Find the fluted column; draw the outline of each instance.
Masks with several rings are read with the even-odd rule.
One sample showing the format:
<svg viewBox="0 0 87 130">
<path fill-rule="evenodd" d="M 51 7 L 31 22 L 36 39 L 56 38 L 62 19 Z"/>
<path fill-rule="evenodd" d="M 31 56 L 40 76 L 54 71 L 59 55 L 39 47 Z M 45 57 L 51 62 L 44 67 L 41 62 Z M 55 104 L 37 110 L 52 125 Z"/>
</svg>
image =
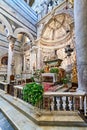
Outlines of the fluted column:
<svg viewBox="0 0 87 130">
<path fill-rule="evenodd" d="M 76 53 L 77 61 L 78 77 L 78 91 L 83 91 L 87 92 L 87 0 L 74 0 L 74 14 L 75 18 L 74 16 L 75 20 L 75 29 L 76 45 Z"/>
<path fill-rule="evenodd" d="M 10 76 L 13 72 L 12 73 L 13 69 L 12 71 L 13 59 L 13 53 L 15 41 L 16 39 L 14 37 L 10 36 L 7 38 L 9 42 L 8 56 L 8 64 L 7 77 L 7 81 L 10 82 Z"/>
</svg>

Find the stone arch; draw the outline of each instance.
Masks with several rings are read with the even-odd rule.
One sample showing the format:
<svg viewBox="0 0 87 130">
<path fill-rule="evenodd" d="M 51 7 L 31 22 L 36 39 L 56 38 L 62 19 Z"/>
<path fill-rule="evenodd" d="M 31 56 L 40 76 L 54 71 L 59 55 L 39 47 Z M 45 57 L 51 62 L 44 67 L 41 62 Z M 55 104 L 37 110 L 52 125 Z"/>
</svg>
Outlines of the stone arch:
<svg viewBox="0 0 87 130">
<path fill-rule="evenodd" d="M 5 24 L 6 28 L 4 28 L 8 30 L 7 38 L 9 35 L 13 35 L 12 27 L 11 26 L 7 19 L 1 14 L 0 13 L 0 17 L 1 23 L 2 21 L 4 26 Z"/>
<path fill-rule="evenodd" d="M 33 35 L 29 31 L 28 29 L 25 29 L 25 28 L 18 28 L 14 31 L 14 35 L 17 38 L 18 34 L 20 34 L 23 33 L 27 35 L 27 37 L 29 37 L 30 41 L 32 41 L 32 43 L 30 44 L 30 47 L 28 51 L 30 53 L 30 57 L 29 58 L 30 58 L 30 66 L 29 63 L 28 63 L 29 61 L 25 62 L 22 67 L 23 70 L 26 70 L 26 68 L 28 68 L 27 72 L 30 69 L 30 72 L 33 68 L 32 68 L 32 60 L 31 60 L 31 57 L 32 57 L 31 51 L 33 49 L 33 46 L 32 45 L 36 44 L 34 43 L 34 38 Z M 21 45 L 22 48 L 22 45 Z M 28 65 L 29 65 L 29 66 Z M 29 68 L 28 67 L 29 67 Z"/>
<path fill-rule="evenodd" d="M 32 41 L 33 45 L 34 43 L 34 38 L 30 32 L 26 29 L 22 28 L 18 28 L 14 31 L 14 35 L 17 39 L 17 35 L 22 32 L 27 34 Z"/>
</svg>

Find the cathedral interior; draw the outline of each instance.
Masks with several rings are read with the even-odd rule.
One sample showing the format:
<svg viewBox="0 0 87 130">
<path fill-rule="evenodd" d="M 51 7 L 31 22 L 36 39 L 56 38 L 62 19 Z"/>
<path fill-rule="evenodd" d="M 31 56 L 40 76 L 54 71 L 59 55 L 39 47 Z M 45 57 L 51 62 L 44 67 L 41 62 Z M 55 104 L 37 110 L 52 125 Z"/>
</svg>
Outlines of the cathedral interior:
<svg viewBox="0 0 87 130">
<path fill-rule="evenodd" d="M 5 121 L 0 122 L 0 130 L 54 130 L 52 129 L 59 130 L 57 129 L 64 130 L 87 130 L 87 65 L 86 61 L 87 57 L 87 39 L 86 41 L 87 33 L 87 14 L 86 16 L 87 8 L 87 1 L 85 0 L 47 0 L 1 0 L 0 3 L 0 111 L 1 115 L 0 120 L 1 120 L 3 114 L 10 123 L 7 129 Z"/>
</svg>

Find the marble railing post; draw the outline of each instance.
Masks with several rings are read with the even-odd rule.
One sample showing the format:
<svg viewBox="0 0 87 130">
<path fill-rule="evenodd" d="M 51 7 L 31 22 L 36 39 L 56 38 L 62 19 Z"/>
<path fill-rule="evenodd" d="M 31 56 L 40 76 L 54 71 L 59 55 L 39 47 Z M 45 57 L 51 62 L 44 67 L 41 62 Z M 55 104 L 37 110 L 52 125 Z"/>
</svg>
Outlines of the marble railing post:
<svg viewBox="0 0 87 130">
<path fill-rule="evenodd" d="M 87 92 L 87 0 L 74 0 L 74 10 L 75 26 L 75 30 L 76 46 L 76 52 L 77 62 L 78 78 L 78 90 L 76 91 L 82 91 Z"/>
<path fill-rule="evenodd" d="M 84 115 L 87 115 L 86 112 L 87 114 L 87 109 L 86 111 L 87 105 L 87 97 L 85 92 L 74 92 L 76 93 L 70 92 L 60 92 L 56 91 L 58 92 L 44 92 L 43 97 L 43 104 L 44 102 L 43 106 L 45 106 L 42 108 L 46 109 L 48 105 L 49 106 L 51 106 L 47 108 L 52 111 L 58 110 L 59 111 L 76 111 L 82 109 L 84 109 Z M 55 108 L 56 105 L 56 109 Z M 55 99 L 57 100 L 54 100 Z"/>
<path fill-rule="evenodd" d="M 12 73 L 12 69 L 13 59 L 13 55 L 14 45 L 16 40 L 17 39 L 11 36 L 10 36 L 7 38 L 9 42 L 8 56 L 8 64 L 7 77 L 8 84 L 10 81 L 10 76 Z"/>
</svg>

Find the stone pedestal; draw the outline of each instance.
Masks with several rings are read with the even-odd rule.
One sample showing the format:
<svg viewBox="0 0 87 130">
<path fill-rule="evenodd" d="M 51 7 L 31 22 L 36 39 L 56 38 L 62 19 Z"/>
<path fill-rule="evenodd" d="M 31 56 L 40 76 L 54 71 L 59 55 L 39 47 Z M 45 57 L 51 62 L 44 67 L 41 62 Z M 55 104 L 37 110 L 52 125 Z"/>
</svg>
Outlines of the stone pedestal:
<svg viewBox="0 0 87 130">
<path fill-rule="evenodd" d="M 78 91 L 83 91 L 87 92 L 87 0 L 75 0 L 74 3 L 74 8 L 75 24 L 75 30 L 76 46 L 76 53 L 77 61 L 78 77 Z"/>
</svg>

